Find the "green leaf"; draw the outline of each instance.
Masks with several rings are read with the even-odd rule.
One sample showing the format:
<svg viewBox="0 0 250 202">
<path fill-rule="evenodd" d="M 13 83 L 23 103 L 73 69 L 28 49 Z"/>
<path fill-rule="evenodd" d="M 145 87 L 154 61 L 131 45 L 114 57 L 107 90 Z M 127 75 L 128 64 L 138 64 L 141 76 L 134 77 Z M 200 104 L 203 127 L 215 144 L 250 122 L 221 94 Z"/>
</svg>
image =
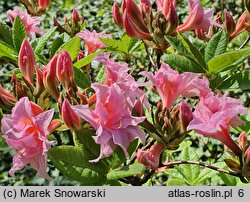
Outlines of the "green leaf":
<svg viewBox="0 0 250 202">
<path fill-rule="evenodd" d="M 44 47 L 48 42 L 48 41 L 55 32 L 56 30 L 56 28 L 51 28 L 53 29 L 48 30 L 42 37 L 38 38 L 38 40 L 37 44 L 35 48 L 35 53 L 41 53 Z"/>
<path fill-rule="evenodd" d="M 25 27 L 22 22 L 22 21 L 19 16 L 17 16 L 14 21 L 13 25 L 13 29 L 12 33 L 13 43 L 16 51 L 19 52 L 21 45 L 24 39 L 27 35 Z"/>
<path fill-rule="evenodd" d="M 54 55 L 57 51 L 64 43 L 63 39 L 61 37 L 57 37 L 53 42 L 52 45 L 50 53 L 52 57 L 53 55 L 54 57 Z"/>
<path fill-rule="evenodd" d="M 173 47 L 174 48 L 184 56 L 190 60 L 191 61 L 202 69 L 202 73 L 206 71 L 206 64 L 202 55 L 199 51 L 189 40 L 185 38 L 179 33 L 178 34 L 178 39 L 177 37 L 167 36 L 166 38 L 168 41 Z"/>
<path fill-rule="evenodd" d="M 209 41 L 205 49 L 205 61 L 207 62 L 212 59 L 212 58 L 225 52 L 227 47 L 228 41 L 228 37 L 225 31 L 223 30 L 221 30 L 221 31 L 214 35 Z"/>
<path fill-rule="evenodd" d="M 74 67 L 74 80 L 77 86 L 83 89 L 89 88 L 90 86 L 90 81 L 86 74 L 81 71 L 81 70 Z"/>
<path fill-rule="evenodd" d="M 94 58 L 99 54 L 100 54 L 104 52 L 104 50 L 99 50 L 101 51 L 98 51 L 87 56 L 80 60 L 75 63 L 74 64 L 75 67 L 79 69 L 91 63 Z"/>
<path fill-rule="evenodd" d="M 128 166 L 124 166 L 124 167 L 118 170 L 111 170 L 108 174 L 107 176 L 108 180 L 116 180 L 121 178 L 128 177 L 141 174 L 142 173 L 146 171 L 146 167 L 142 164 L 138 163 L 134 163 L 134 164 Z"/>
<path fill-rule="evenodd" d="M 105 71 L 105 67 L 101 67 L 97 75 L 95 81 L 96 79 L 96 82 L 102 83 L 104 81 L 106 76 Z"/>
<path fill-rule="evenodd" d="M 9 36 L 12 36 L 12 31 L 10 27 L 5 24 L 4 24 L 0 22 L 0 40 L 4 42 L 10 46 L 13 47 L 14 45 L 13 46 L 13 41 L 11 37 Z"/>
<path fill-rule="evenodd" d="M 162 60 L 164 61 L 168 64 L 173 68 L 176 69 L 181 72 L 185 72 L 186 71 L 200 73 L 204 72 L 204 70 L 199 66 L 191 61 L 187 58 L 183 56 L 175 54 L 168 54 L 164 55 Z"/>
<path fill-rule="evenodd" d="M 236 90 L 234 89 L 249 90 L 250 88 L 250 71 L 241 71 L 243 72 L 239 72 L 233 75 L 228 77 L 227 79 L 220 83 L 217 87 L 219 89 L 223 89 Z"/>
<path fill-rule="evenodd" d="M 10 77 L 12 77 L 13 73 L 15 73 L 16 77 L 20 79 L 21 77 L 22 79 L 22 74 L 20 70 L 20 68 L 16 68 L 12 70 L 11 70 L 6 73 L 5 72 L 5 76 Z"/>
<path fill-rule="evenodd" d="M 248 58 L 250 57 L 250 49 L 243 49 L 241 50 L 233 51 L 218 55 L 219 56 L 216 56 L 210 60 L 208 61 L 208 65 L 209 73 L 217 73 L 227 69 L 229 69 L 237 65 L 238 65 Z"/>
<path fill-rule="evenodd" d="M 0 59 L 4 59 L 6 58 L 11 60 L 17 63 L 18 58 L 16 54 L 16 51 L 10 47 L 10 46 L 5 43 L 0 41 Z"/>
<path fill-rule="evenodd" d="M 90 158 L 88 154 L 89 153 L 84 152 L 81 148 L 73 146 L 59 146 L 49 150 L 48 155 L 55 167 L 66 176 L 73 180 L 79 181 L 83 185 L 103 185 L 106 181 L 106 176 L 107 170 L 103 166 L 101 162 L 93 163 L 89 162 Z"/>
<path fill-rule="evenodd" d="M 8 146 L 6 142 L 2 137 L 2 135 L 0 132 L 0 151 L 8 150 L 11 148 L 9 147 Z M 0 116 L 1 118 L 1 114 Z"/>
<path fill-rule="evenodd" d="M 237 184 L 237 182 L 236 177 L 226 174 L 223 173 L 219 173 L 220 176 L 224 183 L 228 186 L 236 186 Z"/>
<path fill-rule="evenodd" d="M 185 180 L 178 178 L 171 178 L 173 179 L 169 179 L 167 182 L 167 186 L 186 186 L 187 185 L 185 181 Z"/>
<path fill-rule="evenodd" d="M 67 42 L 62 45 L 57 51 L 58 52 L 62 50 L 66 50 L 69 54 L 71 57 L 71 58 L 73 62 L 76 58 L 80 50 L 81 40 L 78 36 L 76 36 L 74 37 Z"/>
</svg>

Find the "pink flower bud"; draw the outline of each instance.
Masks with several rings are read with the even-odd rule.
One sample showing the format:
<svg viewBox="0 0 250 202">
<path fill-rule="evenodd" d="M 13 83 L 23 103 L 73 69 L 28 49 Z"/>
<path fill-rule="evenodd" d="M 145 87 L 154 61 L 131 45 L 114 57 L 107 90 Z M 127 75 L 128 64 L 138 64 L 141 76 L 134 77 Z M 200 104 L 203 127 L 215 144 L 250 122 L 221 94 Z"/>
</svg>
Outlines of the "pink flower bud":
<svg viewBox="0 0 250 202">
<path fill-rule="evenodd" d="M 41 94 L 44 90 L 43 77 L 43 73 L 39 68 L 35 66 L 36 76 L 36 86 L 34 94 L 37 96 Z"/>
<path fill-rule="evenodd" d="M 245 149 L 248 141 L 247 139 L 246 132 L 242 132 L 239 137 L 238 139 L 239 145 L 243 151 Z"/>
<path fill-rule="evenodd" d="M 170 34 L 174 32 L 178 25 L 178 17 L 175 7 L 174 8 L 172 1 L 169 5 L 168 12 L 165 14 L 163 13 L 166 18 L 168 21 L 166 32 L 168 34 Z"/>
<path fill-rule="evenodd" d="M 250 147 L 248 147 L 245 153 L 245 158 L 246 160 L 245 159 L 246 164 L 250 165 Z"/>
<path fill-rule="evenodd" d="M 157 144 L 152 145 L 149 151 L 144 151 L 141 149 L 138 150 L 136 155 L 138 162 L 143 164 L 144 165 L 149 169 L 156 170 L 158 168 L 159 164 L 160 156 L 164 148 L 164 145 L 160 143 L 155 143 Z"/>
<path fill-rule="evenodd" d="M 67 99 L 65 99 L 62 105 L 62 108 L 61 113 L 63 121 L 64 121 L 68 128 L 70 128 L 72 130 L 76 130 L 80 129 L 81 126 L 80 119 L 79 117 L 71 107 L 71 106 Z"/>
<path fill-rule="evenodd" d="M 81 51 L 80 50 L 77 56 L 77 61 L 83 59 L 85 56 L 85 54 Z"/>
<path fill-rule="evenodd" d="M 112 9 L 113 17 L 114 21 L 118 26 L 123 27 L 123 20 L 122 13 L 121 13 L 117 2 L 114 2 Z"/>
<path fill-rule="evenodd" d="M 50 5 L 50 0 L 38 0 L 38 5 L 40 9 L 47 9 Z"/>
<path fill-rule="evenodd" d="M 27 39 L 24 39 L 21 46 L 18 58 L 18 65 L 23 76 L 25 80 L 26 80 L 31 84 L 33 84 L 33 77 L 35 69 L 35 56 L 33 52 L 32 48 Z"/>
<path fill-rule="evenodd" d="M 76 9 L 73 9 L 72 14 L 72 23 L 75 25 L 77 25 L 80 20 L 80 18 L 79 14 Z"/>
<path fill-rule="evenodd" d="M 150 15 L 151 11 L 151 4 L 149 0 L 140 0 L 140 7 L 141 11 L 147 15 Z"/>
<path fill-rule="evenodd" d="M 43 81 L 45 89 L 48 91 L 55 100 L 58 100 L 59 96 L 59 93 L 57 88 L 58 82 L 57 76 L 56 75 L 56 71 L 58 55 L 54 55 L 54 56 L 50 61 L 45 68 L 43 72 L 44 73 L 43 77 Z"/>
<path fill-rule="evenodd" d="M 186 129 L 189 124 L 193 118 L 193 115 L 189 105 L 188 105 L 186 101 L 182 100 L 181 99 L 180 106 L 180 115 L 179 113 L 181 124 L 181 128 L 186 131 Z"/>
<path fill-rule="evenodd" d="M 8 93 L 5 89 L 4 90 L 0 84 L 0 108 L 4 109 L 9 110 L 13 108 L 17 100 L 16 99 L 9 91 Z"/>
<path fill-rule="evenodd" d="M 142 31 L 137 25 L 133 23 L 133 22 L 126 12 L 126 11 L 125 9 L 124 18 L 124 27 L 126 31 L 127 35 L 133 38 L 145 39 L 148 40 L 152 38 L 150 34 L 147 32 Z"/>
<path fill-rule="evenodd" d="M 2 87 L 0 84 L 0 95 L 3 96 L 3 97 L 11 102 L 15 103 L 17 101 L 15 97 L 14 98 L 14 94 L 13 96 L 10 92 L 7 91 L 3 88 Z"/>
<path fill-rule="evenodd" d="M 58 128 L 62 125 L 58 119 L 55 119 L 54 121 L 53 119 L 48 127 L 48 130 L 50 134 L 52 133 Z"/>
<path fill-rule="evenodd" d="M 227 33 L 227 34 L 231 35 L 229 34 L 233 33 L 234 30 L 236 25 L 234 20 L 230 13 L 229 12 L 225 10 L 224 13 L 225 20 L 224 21 L 224 26 Z"/>
<path fill-rule="evenodd" d="M 238 19 L 234 32 L 230 35 L 230 39 L 232 39 L 242 32 L 245 31 L 246 27 L 245 24 L 248 22 L 249 18 L 247 15 L 247 12 L 243 12 L 239 19 Z"/>
<path fill-rule="evenodd" d="M 58 79 L 61 83 L 65 89 L 69 89 L 69 87 L 71 87 L 74 81 L 74 73 L 73 64 L 70 56 L 68 52 L 64 50 L 62 51 L 60 51 L 57 62 L 56 73 Z"/>
</svg>

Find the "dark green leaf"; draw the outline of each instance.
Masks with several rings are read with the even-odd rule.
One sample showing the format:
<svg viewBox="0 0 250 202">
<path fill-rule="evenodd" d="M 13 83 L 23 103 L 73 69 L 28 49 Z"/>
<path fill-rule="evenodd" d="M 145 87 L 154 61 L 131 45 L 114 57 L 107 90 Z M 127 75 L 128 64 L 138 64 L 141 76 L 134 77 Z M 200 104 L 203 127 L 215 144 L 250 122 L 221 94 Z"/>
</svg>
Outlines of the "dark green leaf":
<svg viewBox="0 0 250 202">
<path fill-rule="evenodd" d="M 12 36 L 12 31 L 10 27 L 5 24 L 4 24 L 0 22 L 0 40 L 4 42 L 10 46 L 14 48 L 13 45 L 13 41 L 11 37 L 9 36 Z"/>
<path fill-rule="evenodd" d="M 116 180 L 121 178 L 128 177 L 141 174 L 146 171 L 146 167 L 143 165 L 139 163 L 134 163 L 134 164 L 128 166 L 124 166 L 122 169 L 116 170 L 112 170 L 108 173 L 107 178 L 110 180 Z"/>
<path fill-rule="evenodd" d="M 83 185 L 103 185 L 106 181 L 106 175 L 107 171 L 101 162 L 95 163 L 91 163 L 89 162 L 90 158 L 88 154 L 89 153 L 84 152 L 80 147 L 70 146 L 59 146 L 49 150 L 48 155 L 55 167 L 66 176 L 73 180 L 79 181 Z"/>
<path fill-rule="evenodd" d="M 87 56 L 80 60 L 75 63 L 74 64 L 75 67 L 79 69 L 91 63 L 94 58 L 99 54 L 100 54 L 104 52 L 104 50 L 99 50 L 101 51 L 98 51 Z"/>
<path fill-rule="evenodd" d="M 12 33 L 13 43 L 15 48 L 17 52 L 19 52 L 21 45 L 24 39 L 27 35 L 26 30 L 22 22 L 22 21 L 19 16 L 17 16 L 14 21 L 13 25 L 13 29 Z"/>
<path fill-rule="evenodd" d="M 90 86 L 90 81 L 88 77 L 87 78 L 86 74 L 81 71 L 81 70 L 74 67 L 74 80 L 77 86 L 83 89 L 91 87 Z"/>
<path fill-rule="evenodd" d="M 75 36 L 75 37 L 71 39 L 67 42 L 62 45 L 57 51 L 58 52 L 62 50 L 66 50 L 69 54 L 71 57 L 71 58 L 73 62 L 76 58 L 80 50 L 81 40 L 78 36 Z"/>
<path fill-rule="evenodd" d="M 205 49 L 205 61 L 207 62 L 214 57 L 221 54 L 225 52 L 227 47 L 228 41 L 228 37 L 224 30 L 221 30 L 221 31 L 214 35 L 210 40 L 207 45 Z"/>
<path fill-rule="evenodd" d="M 237 182 L 236 177 L 226 174 L 223 173 L 219 173 L 220 176 L 224 183 L 228 186 L 236 186 L 237 184 Z"/>
<path fill-rule="evenodd" d="M 250 57 L 250 49 L 244 49 L 240 50 L 234 51 L 229 52 L 216 56 L 209 61 L 208 62 L 208 68 L 210 73 L 217 73 L 222 71 L 226 69 L 230 69 L 230 68 L 240 64 L 241 63 L 245 60 Z"/>
<path fill-rule="evenodd" d="M 53 41 L 51 49 L 51 54 L 50 52 L 51 56 L 55 56 L 54 55 L 57 51 L 63 44 L 64 42 L 62 38 L 60 37 L 58 37 Z"/>
</svg>

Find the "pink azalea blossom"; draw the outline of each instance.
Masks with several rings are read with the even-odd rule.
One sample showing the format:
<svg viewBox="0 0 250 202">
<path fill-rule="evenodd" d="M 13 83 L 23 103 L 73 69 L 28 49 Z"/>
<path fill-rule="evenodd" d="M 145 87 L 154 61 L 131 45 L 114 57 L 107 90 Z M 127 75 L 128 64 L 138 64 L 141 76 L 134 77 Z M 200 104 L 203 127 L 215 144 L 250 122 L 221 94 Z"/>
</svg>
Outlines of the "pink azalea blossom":
<svg viewBox="0 0 250 202">
<path fill-rule="evenodd" d="M 211 137 L 220 141 L 233 151 L 235 154 L 240 155 L 241 151 L 237 144 L 231 139 L 229 132 L 229 126 L 235 127 L 240 125 L 244 123 L 243 121 L 239 119 L 238 114 L 247 114 L 247 110 L 244 106 L 240 104 L 240 101 L 226 96 L 222 96 L 219 94 L 215 96 L 211 93 L 206 97 L 201 99 L 195 108 L 193 115 L 193 120 L 189 124 L 187 128 L 188 130 L 192 129 L 206 137 Z"/>
<path fill-rule="evenodd" d="M 189 7 L 190 11 L 189 15 L 184 23 L 178 27 L 177 26 L 177 31 L 183 32 L 197 29 L 200 30 L 201 30 L 208 35 L 209 35 L 209 29 L 211 25 L 215 25 L 221 27 L 221 25 L 220 25 L 214 21 L 213 20 L 213 16 L 214 10 L 212 9 L 203 9 L 202 5 L 200 1 L 201 0 L 189 0 Z"/>
<path fill-rule="evenodd" d="M 203 97 L 207 95 L 207 93 L 211 92 L 211 89 L 209 87 L 209 81 L 205 78 L 207 77 L 202 76 L 199 74 L 189 72 L 185 72 L 181 74 L 178 73 L 178 71 L 171 69 L 169 65 L 162 63 L 161 67 L 154 76 L 153 73 L 149 72 L 142 72 L 142 76 L 143 75 L 149 78 L 157 89 L 163 103 L 163 108 L 165 108 L 169 109 L 175 100 L 181 95 L 188 97 L 191 97 L 196 96 Z"/>
<path fill-rule="evenodd" d="M 7 13 L 10 19 L 11 23 L 13 23 L 16 17 L 19 16 L 23 23 L 25 27 L 27 33 L 33 40 L 36 36 L 35 34 L 37 33 L 41 35 L 43 34 L 42 30 L 38 28 L 38 26 L 41 22 L 43 20 L 39 17 L 35 16 L 30 16 L 25 9 L 25 11 L 18 10 L 16 9 L 14 10 L 8 10 L 8 12 Z"/>
<path fill-rule="evenodd" d="M 128 147 L 130 142 L 137 138 L 139 138 L 144 144 L 145 138 L 144 132 L 140 128 L 138 124 L 144 121 L 145 117 L 136 117 L 132 116 L 132 112 L 130 107 L 125 97 L 121 88 L 115 83 L 110 86 L 105 85 L 97 83 L 93 83 L 92 86 L 96 93 L 97 98 L 95 108 L 94 110 L 90 110 L 87 105 L 79 106 L 71 106 L 79 116 L 89 122 L 93 126 L 96 131 L 96 135 L 98 135 L 94 137 L 95 142 L 101 146 L 100 155 L 97 159 L 91 161 L 96 162 L 103 158 L 111 155 L 117 146 L 122 148 L 126 157 L 128 157 L 127 147 Z"/>
<path fill-rule="evenodd" d="M 48 135 L 51 133 L 50 128 L 54 128 L 54 122 L 52 125 L 52 118 L 55 111 L 51 110 L 44 112 L 39 106 L 34 103 L 29 101 L 30 100 L 26 97 L 20 99 L 12 110 L 12 114 L 8 115 L 4 115 L 1 121 L 1 130 L 3 134 L 3 138 L 6 140 L 7 144 L 15 150 L 13 161 L 13 166 L 9 172 L 12 177 L 15 172 L 22 169 L 25 165 L 30 164 L 32 168 L 37 171 L 37 176 L 43 177 L 47 179 L 51 179 L 50 178 L 47 173 L 47 165 L 46 154 L 48 150 L 51 146 L 52 142 L 48 140 Z"/>
<path fill-rule="evenodd" d="M 118 84 L 119 86 L 123 91 L 126 97 L 129 98 L 130 105 L 133 107 L 136 101 L 145 95 L 143 91 L 138 87 L 142 87 L 148 84 L 138 82 L 127 72 L 131 69 L 129 69 L 128 64 L 120 62 L 116 62 L 112 59 L 109 58 L 109 54 L 105 53 L 96 57 L 95 60 L 99 61 L 105 65 L 105 71 L 106 75 L 105 79 L 104 84 L 108 85 L 112 85 L 114 83 Z M 149 108 L 149 104 L 147 99 L 146 96 L 143 100 L 144 104 Z"/>
<path fill-rule="evenodd" d="M 105 34 L 101 32 L 102 33 L 98 33 L 94 30 L 93 32 L 88 31 L 90 30 L 85 29 L 85 30 L 78 33 L 77 36 L 78 36 L 83 39 L 87 47 L 87 51 L 86 55 L 88 55 L 95 52 L 95 51 L 104 47 L 105 47 L 105 44 L 102 42 L 101 42 L 99 38 L 109 38 L 110 36 L 109 34 Z"/>
</svg>

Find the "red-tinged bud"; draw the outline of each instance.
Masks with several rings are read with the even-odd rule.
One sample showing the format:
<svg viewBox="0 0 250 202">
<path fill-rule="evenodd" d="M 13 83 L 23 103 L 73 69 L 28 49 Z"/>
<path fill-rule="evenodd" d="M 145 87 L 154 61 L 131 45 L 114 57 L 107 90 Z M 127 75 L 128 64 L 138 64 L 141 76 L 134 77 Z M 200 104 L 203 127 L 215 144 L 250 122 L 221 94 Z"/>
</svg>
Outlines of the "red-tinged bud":
<svg viewBox="0 0 250 202">
<path fill-rule="evenodd" d="M 88 103 L 90 106 L 96 103 L 96 94 L 94 94 L 88 99 Z"/>
<path fill-rule="evenodd" d="M 119 27 L 123 27 L 123 20 L 122 13 L 121 13 L 117 2 L 114 2 L 112 9 L 113 17 L 114 21 Z"/>
<path fill-rule="evenodd" d="M 141 12 L 145 13 L 146 15 L 150 15 L 151 13 L 151 4 L 149 0 L 140 0 L 140 6 Z"/>
<path fill-rule="evenodd" d="M 81 51 L 80 50 L 77 56 L 77 61 L 78 61 L 84 58 L 85 56 L 85 54 Z"/>
<path fill-rule="evenodd" d="M 0 85 L 0 95 L 11 102 L 14 103 L 17 101 L 13 94 L 12 94 L 4 89 L 5 88 L 1 88 L 3 87 Z"/>
<path fill-rule="evenodd" d="M 223 19 L 222 21 L 221 13 L 219 11 L 216 15 L 215 21 L 220 24 L 223 24 Z"/>
<path fill-rule="evenodd" d="M 168 22 L 166 30 L 166 34 L 170 34 L 169 35 L 173 33 L 176 29 L 178 25 L 178 17 L 175 7 L 174 8 L 173 3 L 169 4 L 168 14 L 166 16 L 164 15 L 166 18 Z"/>
<path fill-rule="evenodd" d="M 33 77 L 35 69 L 35 56 L 31 46 L 28 41 L 27 39 L 24 39 L 21 46 L 18 58 L 18 65 L 23 76 L 30 84 L 33 84 Z"/>
<path fill-rule="evenodd" d="M 135 0 L 127 0 L 126 3 L 126 10 L 124 10 L 124 14 L 126 11 L 127 16 L 129 16 L 129 17 L 134 24 L 138 27 L 138 29 L 142 31 L 142 32 L 149 33 L 149 31 L 143 19 L 143 18 L 142 14 L 140 10 L 134 1 Z"/>
<path fill-rule="evenodd" d="M 38 96 L 43 92 L 45 88 L 44 89 L 43 78 L 43 72 L 36 66 L 35 65 L 36 77 L 36 87 L 34 93 L 37 97 Z"/>
<path fill-rule="evenodd" d="M 242 132 L 239 137 L 238 139 L 239 145 L 243 151 L 245 148 L 246 148 L 248 140 L 247 139 L 246 133 L 244 132 Z"/>
<path fill-rule="evenodd" d="M 246 30 L 246 28 L 245 24 L 247 23 L 248 19 L 247 13 L 246 12 L 242 13 L 242 14 L 238 20 L 234 31 L 230 36 L 230 39 L 232 39 L 242 32 Z"/>
<path fill-rule="evenodd" d="M 53 98 L 57 101 L 59 97 L 59 92 L 57 88 L 58 84 L 58 80 L 56 75 L 56 71 L 58 55 L 54 55 L 54 56 L 47 65 L 44 69 L 43 73 L 44 73 L 43 77 L 43 81 L 45 89 L 50 93 Z"/>
<path fill-rule="evenodd" d="M 247 165 L 250 165 L 250 147 L 248 147 L 245 153 L 245 161 Z"/>
<path fill-rule="evenodd" d="M 74 25 L 78 25 L 78 24 L 80 20 L 80 16 L 76 9 L 73 9 L 72 14 L 72 22 Z"/>
<path fill-rule="evenodd" d="M 51 134 L 52 133 L 58 128 L 62 125 L 59 119 L 54 119 L 56 120 L 51 120 L 53 121 L 49 124 L 48 129 L 49 133 Z"/>
<path fill-rule="evenodd" d="M 50 0 L 38 0 L 38 5 L 39 9 L 47 9 L 50 5 Z"/>
<path fill-rule="evenodd" d="M 146 95 L 145 94 L 139 98 L 134 106 L 134 111 L 135 111 L 137 116 L 145 116 L 145 113 L 143 108 L 143 104 L 146 98 Z"/>
<path fill-rule="evenodd" d="M 62 51 L 60 51 L 57 62 L 56 73 L 58 79 L 61 83 L 65 89 L 69 89 L 72 85 L 74 81 L 74 73 L 73 64 L 70 56 L 68 52 L 64 50 Z"/>
<path fill-rule="evenodd" d="M 145 32 L 139 29 L 140 28 L 136 26 L 138 25 L 135 25 L 131 19 L 125 11 L 124 16 L 124 27 L 126 31 L 127 35 L 133 38 L 145 39 L 148 40 L 152 39 L 151 35 L 147 32 Z"/>
<path fill-rule="evenodd" d="M 229 12 L 225 10 L 224 13 L 225 20 L 224 21 L 224 26 L 227 34 L 229 34 L 229 35 L 233 33 L 235 29 L 236 25 L 236 24 L 233 18 Z"/>
<path fill-rule="evenodd" d="M 0 108 L 8 110 L 11 110 L 14 106 L 17 100 L 16 99 L 11 93 L 2 88 L 1 84 L 0 86 Z"/>
<path fill-rule="evenodd" d="M 202 40 L 206 40 L 207 38 L 202 29 L 195 29 L 195 33 L 196 37 Z"/>
<path fill-rule="evenodd" d="M 77 95 L 80 100 L 82 105 L 84 105 L 88 104 L 88 100 L 86 96 L 82 93 L 78 91 L 77 94 Z"/>
<path fill-rule="evenodd" d="M 63 33 L 63 32 L 67 32 L 66 31 L 56 19 L 54 17 L 53 22 L 54 22 L 54 26 L 56 26 L 59 31 Z"/>
<path fill-rule="evenodd" d="M 80 129 L 81 125 L 80 118 L 72 108 L 70 104 L 67 99 L 64 99 L 64 101 L 62 105 L 62 108 L 61 113 L 63 121 L 64 121 L 68 128 L 70 128 L 72 130 L 76 130 Z"/>
<path fill-rule="evenodd" d="M 189 123 L 190 123 L 193 118 L 193 114 L 191 110 L 189 105 L 183 100 L 181 100 L 180 105 L 180 117 L 181 125 L 183 130 L 186 131 L 186 129 Z"/>
<path fill-rule="evenodd" d="M 122 12 L 124 12 L 126 8 L 126 1 L 128 0 L 123 0 L 121 6 Z"/>
<path fill-rule="evenodd" d="M 146 151 L 144 151 L 141 149 L 138 150 L 136 155 L 138 162 L 143 164 L 144 165 L 149 169 L 156 170 L 159 166 L 160 156 L 164 148 L 164 145 L 160 143 L 155 143 L 155 144 L 151 146 L 150 150 Z"/>
</svg>

